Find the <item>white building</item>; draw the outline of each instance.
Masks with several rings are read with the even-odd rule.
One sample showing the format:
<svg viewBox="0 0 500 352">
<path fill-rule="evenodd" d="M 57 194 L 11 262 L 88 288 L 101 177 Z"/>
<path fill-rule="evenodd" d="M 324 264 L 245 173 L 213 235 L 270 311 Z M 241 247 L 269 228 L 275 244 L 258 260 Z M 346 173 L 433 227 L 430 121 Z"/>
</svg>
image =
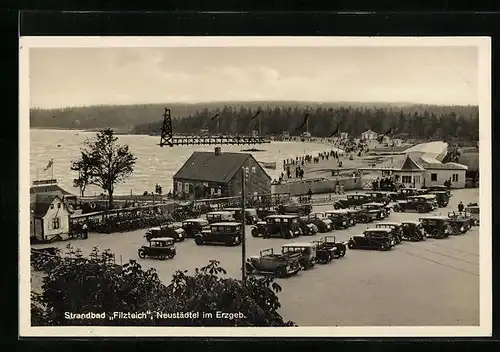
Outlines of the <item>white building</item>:
<svg viewBox="0 0 500 352">
<path fill-rule="evenodd" d="M 407 154 L 402 156 L 396 156 L 390 161 L 381 165 L 375 169 L 379 171 L 386 171 L 393 177 L 396 184 L 402 184 L 406 187 L 420 188 L 438 185 L 443 186 L 445 181 L 451 180 L 451 188 L 465 188 L 466 178 L 467 166 L 456 163 L 442 163 L 438 160 L 430 156 L 424 155 L 420 156 L 411 154 Z"/>
<path fill-rule="evenodd" d="M 374 140 L 378 137 L 378 134 L 375 132 L 371 130 L 367 130 L 361 134 L 361 138 L 367 141 Z"/>
<path fill-rule="evenodd" d="M 37 194 L 34 200 L 31 204 L 30 230 L 31 236 L 41 241 L 49 241 L 58 236 L 62 237 L 69 234 L 70 229 L 69 220 L 71 212 L 67 205 L 61 197 L 57 195 L 45 195 Z"/>
<path fill-rule="evenodd" d="M 343 132 L 339 134 L 340 139 L 343 140 L 347 140 L 349 138 L 349 134 L 347 132 Z"/>
</svg>

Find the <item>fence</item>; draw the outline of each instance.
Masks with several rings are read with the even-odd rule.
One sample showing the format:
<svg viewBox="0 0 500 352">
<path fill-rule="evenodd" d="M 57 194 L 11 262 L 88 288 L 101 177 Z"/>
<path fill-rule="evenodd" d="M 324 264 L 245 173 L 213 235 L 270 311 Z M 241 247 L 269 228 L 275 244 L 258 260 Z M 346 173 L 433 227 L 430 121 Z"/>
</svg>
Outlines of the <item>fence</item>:
<svg viewBox="0 0 500 352">
<path fill-rule="evenodd" d="M 344 191 L 362 189 L 362 181 L 360 177 L 340 177 L 335 179 L 315 180 L 308 180 L 288 182 L 283 184 L 273 185 L 272 186 L 273 193 L 287 193 L 291 196 L 299 196 L 308 194 L 309 190 L 314 194 L 329 193 L 334 192 L 338 183 L 339 188 L 342 184 Z"/>
</svg>

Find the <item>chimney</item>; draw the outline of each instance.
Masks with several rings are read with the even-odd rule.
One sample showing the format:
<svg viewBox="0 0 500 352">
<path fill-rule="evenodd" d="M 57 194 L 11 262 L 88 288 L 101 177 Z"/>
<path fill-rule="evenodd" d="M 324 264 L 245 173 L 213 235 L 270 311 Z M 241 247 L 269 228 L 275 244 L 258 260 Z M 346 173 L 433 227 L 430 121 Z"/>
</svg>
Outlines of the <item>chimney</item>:
<svg viewBox="0 0 500 352">
<path fill-rule="evenodd" d="M 221 147 L 215 147 L 215 155 L 218 156 L 221 154 Z"/>
</svg>

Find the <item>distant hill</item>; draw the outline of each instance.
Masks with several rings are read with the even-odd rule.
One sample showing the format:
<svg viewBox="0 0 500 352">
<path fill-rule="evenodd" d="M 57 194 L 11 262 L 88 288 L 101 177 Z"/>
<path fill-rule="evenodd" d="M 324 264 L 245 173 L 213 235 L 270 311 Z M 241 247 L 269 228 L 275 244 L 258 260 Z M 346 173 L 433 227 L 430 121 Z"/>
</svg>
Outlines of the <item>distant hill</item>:
<svg viewBox="0 0 500 352">
<path fill-rule="evenodd" d="M 110 127 L 120 131 L 134 131 L 134 126 L 153 123 L 161 121 L 165 106 L 170 108 L 173 117 L 187 117 L 203 111 L 214 111 L 229 107 L 237 109 L 243 108 L 253 110 L 260 108 L 305 108 L 316 109 L 320 107 L 329 109 L 343 107 L 381 109 L 414 112 L 421 112 L 426 111 L 440 115 L 452 112 L 462 116 L 475 115 L 478 106 L 444 106 L 404 103 L 370 103 L 342 102 L 326 103 L 282 101 L 264 101 L 242 102 L 234 101 L 232 102 L 211 102 L 187 104 L 179 103 L 151 104 L 121 105 L 105 105 L 81 107 L 71 107 L 59 109 L 41 109 L 35 108 L 30 110 L 30 123 L 32 128 L 88 129 L 96 129 Z"/>
</svg>

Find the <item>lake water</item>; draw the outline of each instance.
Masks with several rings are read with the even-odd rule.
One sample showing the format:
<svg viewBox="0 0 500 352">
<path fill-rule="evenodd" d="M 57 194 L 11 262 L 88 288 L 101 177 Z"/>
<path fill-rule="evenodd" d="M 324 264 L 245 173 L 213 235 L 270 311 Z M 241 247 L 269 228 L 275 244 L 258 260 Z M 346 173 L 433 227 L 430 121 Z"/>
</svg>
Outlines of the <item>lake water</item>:
<svg viewBox="0 0 500 352">
<path fill-rule="evenodd" d="M 165 194 L 172 188 L 172 177 L 194 151 L 213 151 L 215 146 L 204 146 L 158 147 L 160 136 L 130 135 L 119 135 L 119 143 L 129 145 L 130 149 L 137 158 L 134 172 L 130 178 L 116 187 L 115 194 L 141 194 L 145 191 L 152 192 L 156 183 L 161 185 Z M 79 152 L 85 139 L 95 137 L 95 132 L 89 132 L 61 130 L 50 130 L 30 129 L 30 172 L 31 180 L 52 178 L 51 170 L 43 171 L 50 159 L 54 159 L 53 168 L 53 176 L 63 188 L 77 195 L 79 189 L 72 187 L 72 181 L 78 174 L 70 170 L 71 162 L 79 157 Z M 243 149 L 263 149 L 266 151 L 250 153 L 260 162 L 277 162 L 277 170 L 265 169 L 272 178 L 278 178 L 280 173 L 283 160 L 306 154 L 316 155 L 317 153 L 331 150 L 336 148 L 324 144 L 293 142 L 273 142 L 269 144 L 237 146 L 222 146 L 222 152 L 239 152 Z M 94 186 L 89 186 L 86 191 L 86 195 L 100 194 L 102 190 Z"/>
</svg>

